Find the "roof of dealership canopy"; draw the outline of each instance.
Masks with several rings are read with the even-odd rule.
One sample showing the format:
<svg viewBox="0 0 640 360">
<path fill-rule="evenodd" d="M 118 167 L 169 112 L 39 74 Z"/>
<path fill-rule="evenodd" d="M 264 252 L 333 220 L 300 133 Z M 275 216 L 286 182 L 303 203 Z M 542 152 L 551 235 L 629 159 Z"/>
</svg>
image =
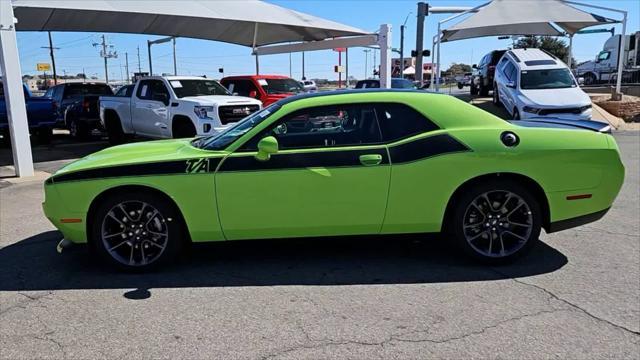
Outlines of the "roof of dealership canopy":
<svg viewBox="0 0 640 360">
<path fill-rule="evenodd" d="M 168 0 L 159 1 L 141 0 L 132 1 L 114 0 L 95 0 L 89 1 L 67 0 L 13 0 L 14 14 L 17 19 L 16 31 L 69 31 L 131 33 L 173 36 L 213 40 L 247 46 L 259 46 L 287 42 L 324 40 L 329 38 L 360 35 L 369 33 L 359 29 L 299 12 L 261 1 L 252 0 L 244 1 L 212 1 L 194 0 L 190 1 Z"/>
<path fill-rule="evenodd" d="M 539 35 L 562 36 L 566 34 L 574 34 L 583 28 L 601 24 L 616 23 L 620 21 L 607 18 L 578 9 L 560 0 L 493 0 L 485 6 L 481 7 L 472 15 L 453 26 L 443 31 L 442 42 L 487 36 L 506 35 Z"/>
</svg>

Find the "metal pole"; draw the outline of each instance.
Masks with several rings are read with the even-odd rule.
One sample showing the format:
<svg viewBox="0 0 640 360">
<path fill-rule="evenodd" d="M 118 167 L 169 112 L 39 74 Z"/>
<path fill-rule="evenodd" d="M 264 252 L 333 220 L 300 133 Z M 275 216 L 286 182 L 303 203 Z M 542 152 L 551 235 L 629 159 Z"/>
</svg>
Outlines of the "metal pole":
<svg viewBox="0 0 640 360">
<path fill-rule="evenodd" d="M 434 36 L 432 39 L 431 59 L 431 66 L 430 83 L 429 88 L 432 89 L 434 88 L 434 63 L 433 59 L 435 55 L 435 41 L 436 37 Z"/>
<path fill-rule="evenodd" d="M 570 34 L 569 37 L 568 55 L 567 64 L 568 67 L 571 71 L 572 63 L 572 48 L 573 34 Z"/>
<path fill-rule="evenodd" d="M 306 80 L 305 73 L 305 53 L 303 50 L 302 55 L 302 80 Z"/>
<path fill-rule="evenodd" d="M 403 74 L 404 68 L 404 55 L 403 57 L 404 51 L 404 33 L 405 25 L 401 25 L 400 28 L 400 64 L 399 69 L 401 78 L 404 78 L 404 72 Z"/>
<path fill-rule="evenodd" d="M 421 87 L 423 83 L 423 59 L 422 57 L 424 37 L 424 22 L 426 13 L 428 9 L 428 5 L 422 1 L 418 3 L 417 15 L 416 38 L 416 52 L 415 79 L 418 83 L 419 87 Z"/>
<path fill-rule="evenodd" d="M 368 65 L 368 52 L 371 50 L 366 49 L 362 51 L 365 53 L 365 68 L 364 79 L 367 79 Z"/>
<path fill-rule="evenodd" d="M 178 76 L 177 75 L 177 70 L 176 53 L 176 40 L 174 36 L 172 40 L 173 46 L 173 59 L 174 71 L 174 75 Z"/>
<path fill-rule="evenodd" d="M 348 88 L 350 87 L 349 74 L 349 69 L 348 52 L 348 48 L 345 48 L 345 70 L 346 84 L 346 88 Z"/>
<path fill-rule="evenodd" d="M 129 74 L 128 59 L 128 54 L 129 53 L 125 52 L 125 61 L 126 79 L 127 79 L 126 83 L 128 84 L 129 82 L 129 78 L 130 78 Z"/>
<path fill-rule="evenodd" d="M 15 30 L 13 8 L 10 1 L 0 1 L 0 71 L 3 75 L 2 85 L 4 90 L 9 130 L 11 140 L 13 161 L 16 176 L 21 177 L 34 176 L 33 161 L 29 137 L 29 131 L 24 94 L 22 89 L 21 70 Z"/>
<path fill-rule="evenodd" d="M 338 51 L 339 56 L 338 57 L 338 77 L 338 88 L 340 89 L 342 85 L 342 72 L 340 71 L 341 69 L 341 60 L 342 58 L 341 53 L 342 52 Z"/>
<path fill-rule="evenodd" d="M 255 61 L 256 75 L 259 75 L 259 59 L 258 54 L 255 54 Z"/>
<path fill-rule="evenodd" d="M 289 54 L 289 74 L 290 76 L 288 77 L 292 78 L 292 55 L 290 51 Z"/>
<path fill-rule="evenodd" d="M 616 86 L 616 98 L 621 100 L 621 86 L 622 78 L 624 63 L 624 53 L 626 41 L 625 36 L 626 38 L 626 32 L 627 14 L 628 13 L 624 12 L 622 26 L 621 38 L 620 45 L 618 53 L 618 66 Z"/>
<path fill-rule="evenodd" d="M 152 66 L 151 49 L 151 43 L 148 39 L 147 41 L 148 49 L 148 53 L 149 71 L 149 76 L 153 76 Z"/>
<path fill-rule="evenodd" d="M 108 74 L 107 55 L 106 42 L 106 41 L 104 33 L 102 36 L 102 43 L 104 59 L 105 75 L 105 81 L 107 84 L 109 83 Z"/>
<path fill-rule="evenodd" d="M 57 85 L 57 76 L 55 60 L 54 53 L 54 48 L 52 44 L 52 40 L 51 33 L 49 30 L 48 33 L 49 46 L 51 61 L 52 61 L 53 73 L 54 85 Z"/>
<path fill-rule="evenodd" d="M 373 71 L 373 77 L 375 78 L 376 59 L 376 49 L 372 49 L 373 57 L 373 68 L 372 73 Z M 379 75 L 378 76 L 379 78 Z"/>
<path fill-rule="evenodd" d="M 440 86 L 439 81 L 440 83 L 440 54 L 441 32 L 441 24 L 439 21 L 438 25 L 437 38 L 437 51 L 436 70 L 435 68 L 436 74 L 435 80 L 436 82 L 436 88 L 435 86 L 436 91 L 439 91 Z M 432 74 L 433 72 L 433 67 L 432 65 Z"/>
<path fill-rule="evenodd" d="M 138 67 L 138 73 L 139 73 L 143 72 L 141 70 L 141 66 L 140 55 L 139 46 L 137 46 L 137 51 Z"/>
<path fill-rule="evenodd" d="M 382 24 L 380 28 L 378 36 L 378 43 L 380 50 L 380 66 L 379 70 L 380 88 L 391 88 L 391 57 L 392 53 L 391 34 L 391 25 L 387 24 Z"/>
</svg>

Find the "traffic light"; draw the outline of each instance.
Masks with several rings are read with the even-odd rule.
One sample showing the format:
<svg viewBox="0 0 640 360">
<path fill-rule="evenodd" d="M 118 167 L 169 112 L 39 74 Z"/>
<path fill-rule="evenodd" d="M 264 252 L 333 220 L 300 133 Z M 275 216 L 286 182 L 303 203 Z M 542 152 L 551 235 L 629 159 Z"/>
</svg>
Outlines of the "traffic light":
<svg viewBox="0 0 640 360">
<path fill-rule="evenodd" d="M 425 57 L 429 57 L 431 54 L 430 50 L 423 50 L 422 52 L 422 56 Z M 411 51 L 411 56 L 413 57 L 417 57 L 417 52 L 414 50 Z"/>
</svg>

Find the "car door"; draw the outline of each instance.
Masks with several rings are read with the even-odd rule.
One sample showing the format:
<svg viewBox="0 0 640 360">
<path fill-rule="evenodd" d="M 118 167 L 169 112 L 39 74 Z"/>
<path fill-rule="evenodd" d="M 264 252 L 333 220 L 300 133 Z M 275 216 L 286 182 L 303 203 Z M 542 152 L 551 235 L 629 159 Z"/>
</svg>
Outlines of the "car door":
<svg viewBox="0 0 640 360">
<path fill-rule="evenodd" d="M 135 95 L 136 99 L 132 108 L 132 122 L 135 133 L 139 135 L 160 138 L 167 138 L 171 136 L 168 106 L 169 93 L 167 88 L 161 80 L 141 80 Z"/>
<path fill-rule="evenodd" d="M 375 106 L 371 104 L 347 104 L 336 106 L 311 107 L 285 115 L 246 143 L 222 162 L 215 175 L 217 202 L 221 225 L 227 239 L 269 238 L 361 234 L 374 234 L 379 232 L 384 218 L 390 174 L 387 148 L 381 141 L 381 135 L 375 114 Z M 266 161 L 260 161 L 255 158 L 258 141 L 267 136 L 274 136 L 279 142 L 279 151 Z"/>
</svg>

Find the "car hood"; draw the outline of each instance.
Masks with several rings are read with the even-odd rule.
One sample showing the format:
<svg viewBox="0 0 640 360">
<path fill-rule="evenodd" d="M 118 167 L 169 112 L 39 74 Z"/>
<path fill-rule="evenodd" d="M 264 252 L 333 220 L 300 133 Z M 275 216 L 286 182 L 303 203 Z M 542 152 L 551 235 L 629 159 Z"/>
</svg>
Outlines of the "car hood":
<svg viewBox="0 0 640 360">
<path fill-rule="evenodd" d="M 209 105 L 232 105 L 236 104 L 241 105 L 253 104 L 260 105 L 261 103 L 260 101 L 249 97 L 238 96 L 224 95 L 211 95 L 205 96 L 184 97 L 179 100 L 193 102 L 194 104 Z"/>
<path fill-rule="evenodd" d="M 53 177 L 60 175 L 73 172 L 124 165 L 132 165 L 146 163 L 159 163 L 201 158 L 214 155 L 224 156 L 225 152 L 203 150 L 190 146 L 191 139 L 178 139 L 174 140 L 162 140 L 133 143 L 111 147 L 102 150 L 84 157 L 67 165 L 55 173 Z"/>
<path fill-rule="evenodd" d="M 525 104 L 547 108 L 562 107 L 578 107 L 587 105 L 592 103 L 589 97 L 584 91 L 577 87 L 575 88 L 549 89 L 531 90 L 521 90 L 522 97 Z"/>
</svg>

